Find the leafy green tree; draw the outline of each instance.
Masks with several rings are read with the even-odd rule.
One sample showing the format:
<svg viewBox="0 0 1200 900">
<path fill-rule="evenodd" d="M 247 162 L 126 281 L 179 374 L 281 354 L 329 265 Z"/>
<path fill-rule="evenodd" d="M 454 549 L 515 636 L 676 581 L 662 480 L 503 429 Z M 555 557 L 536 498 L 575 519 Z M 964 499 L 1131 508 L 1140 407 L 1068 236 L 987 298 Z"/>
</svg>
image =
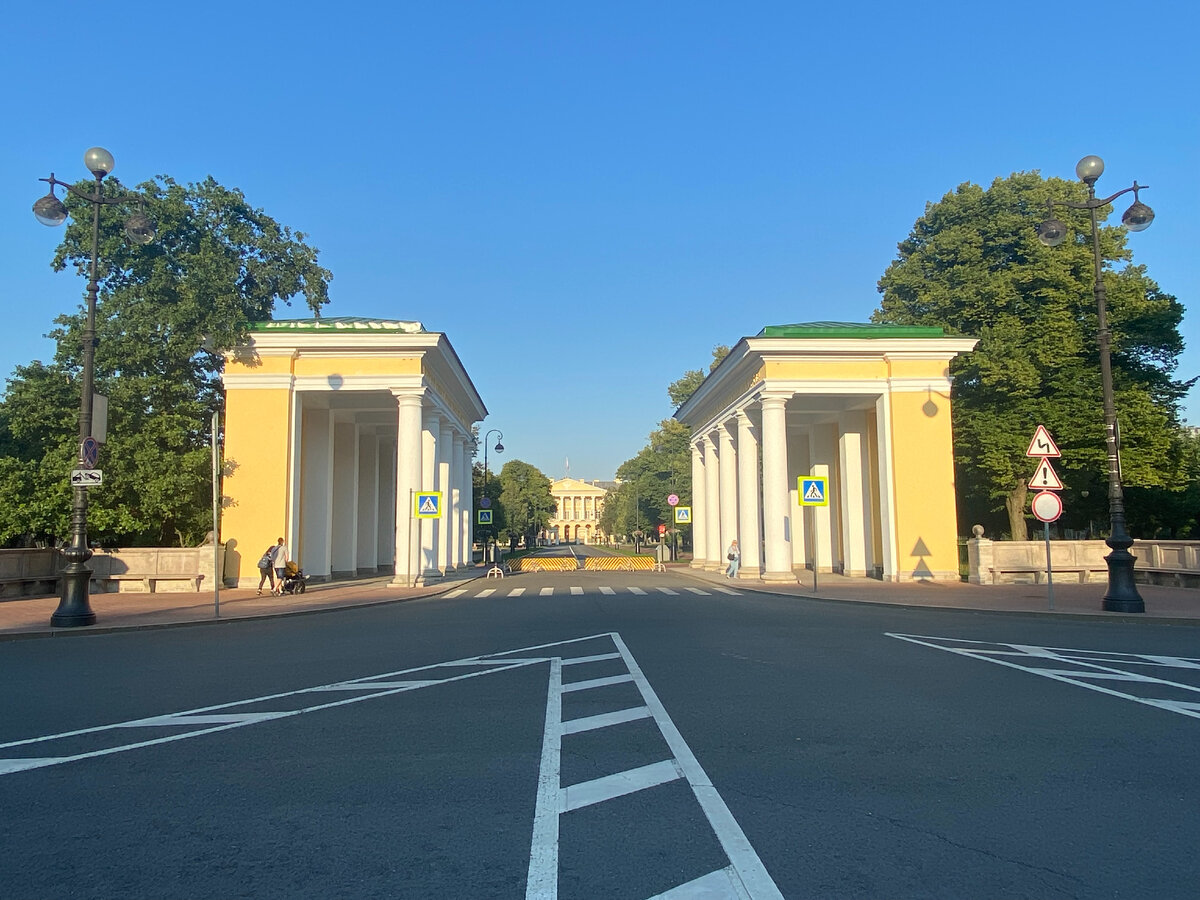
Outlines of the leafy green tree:
<svg viewBox="0 0 1200 900">
<path fill-rule="evenodd" d="M 669 532 L 674 530 L 673 511 L 666 499 L 673 493 L 679 496 L 681 505 L 690 505 L 691 477 L 690 428 L 673 419 L 665 419 L 650 435 L 647 445 L 634 457 L 623 463 L 616 473 L 621 482 L 616 500 L 606 499 L 606 512 L 610 504 L 614 507 L 614 533 L 629 534 L 639 525 L 643 531 L 657 533 L 658 525 L 666 525 Z"/>
<path fill-rule="evenodd" d="M 694 394 L 708 373 L 711 373 L 730 352 L 730 347 L 723 345 L 716 345 L 712 351 L 712 360 L 706 373 L 701 370 L 689 370 L 680 378 L 668 386 L 668 394 L 674 407 L 678 408 Z"/>
<path fill-rule="evenodd" d="M 504 465 L 499 478 L 501 488 L 500 502 L 505 512 L 505 525 L 501 532 L 507 535 L 511 549 L 515 550 L 519 539 L 524 536 L 527 547 L 535 547 L 538 533 L 548 526 L 555 503 L 551 490 L 551 480 L 535 467 L 520 460 L 510 460 Z"/>
<path fill-rule="evenodd" d="M 1047 248 L 1037 240 L 1036 227 L 1045 217 L 1047 198 L 1085 200 L 1084 186 L 1030 172 L 996 179 L 988 189 L 967 182 L 926 208 L 878 283 L 883 300 L 872 320 L 886 323 L 932 325 L 979 338 L 977 349 L 956 359 L 952 366 L 956 456 L 964 533 L 971 523 L 1003 508 L 1012 538 L 1026 538 L 1027 481 L 1035 466 L 1024 454 L 1037 423 L 1046 425 L 1064 454 L 1056 468 L 1067 484 L 1096 485 L 1103 497 L 1106 468 L 1090 228 L 1085 213 L 1056 208 L 1056 216 L 1067 222 L 1073 234 L 1061 247 Z M 1124 227 L 1101 226 L 1100 233 L 1110 326 L 1115 393 L 1122 439 L 1122 464 L 1125 483 L 1135 487 L 1162 487 L 1177 425 L 1177 405 L 1187 387 L 1172 377 L 1183 344 L 1178 329 L 1184 308 L 1174 297 L 1161 291 L 1142 266 L 1132 264 Z"/>
<path fill-rule="evenodd" d="M 240 191 L 223 187 L 211 178 L 185 187 L 164 176 L 138 186 L 157 229 L 156 241 L 143 247 L 129 245 L 122 234 L 126 209 L 102 207 L 96 320 L 95 391 L 109 397 L 109 438 L 100 455 L 105 483 L 89 495 L 89 539 L 109 544 L 197 543 L 206 530 L 212 478 L 208 447 L 211 413 L 220 407 L 222 353 L 244 336 L 249 323 L 270 319 L 276 304 L 300 296 L 316 315 L 328 301 L 329 272 L 317 263 L 317 250 L 305 243 L 305 235 L 283 226 L 250 205 Z M 0 508 L 0 541 L 11 544 L 68 535 L 71 500 L 66 478 L 76 454 L 84 311 L 58 316 L 50 336 L 58 343 L 54 360 L 16 368 L 0 406 L 0 487 L 7 501 Z M 64 199 L 72 217 L 52 262 L 56 272 L 71 267 L 86 277 L 91 245 L 91 207 L 72 195 Z M 104 182 L 105 193 L 116 197 L 125 190 L 111 177 Z"/>
</svg>

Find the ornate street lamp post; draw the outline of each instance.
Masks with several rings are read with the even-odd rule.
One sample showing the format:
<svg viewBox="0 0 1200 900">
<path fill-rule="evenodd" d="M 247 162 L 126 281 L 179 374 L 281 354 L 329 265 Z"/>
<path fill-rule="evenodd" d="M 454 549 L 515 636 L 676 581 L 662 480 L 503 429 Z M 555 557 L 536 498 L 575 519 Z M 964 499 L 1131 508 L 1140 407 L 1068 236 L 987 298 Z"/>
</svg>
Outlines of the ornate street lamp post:
<svg viewBox="0 0 1200 900">
<path fill-rule="evenodd" d="M 498 453 L 502 453 L 504 449 L 502 442 L 503 433 L 495 428 L 486 432 L 483 440 L 484 446 L 484 480 L 483 489 L 484 497 L 490 505 L 490 501 L 487 494 L 488 480 L 488 439 L 493 432 L 498 435 L 494 450 Z M 495 512 L 493 512 L 493 524 L 489 530 L 483 545 L 484 564 L 488 564 L 488 548 L 495 535 Z"/>
<path fill-rule="evenodd" d="M 1149 227 L 1155 217 L 1153 211 L 1138 199 L 1138 191 L 1148 188 L 1134 181 L 1133 185 L 1102 199 L 1096 197 L 1094 185 L 1105 169 L 1103 160 L 1091 154 L 1078 162 L 1075 172 L 1088 188 L 1087 202 L 1047 200 L 1048 218 L 1038 228 L 1038 238 L 1045 246 L 1059 246 L 1068 236 L 1067 225 L 1053 216 L 1054 204 L 1074 209 L 1087 209 L 1090 213 L 1094 274 L 1094 293 L 1098 318 L 1098 337 L 1105 423 L 1109 488 L 1110 534 L 1106 541 L 1112 552 L 1106 558 L 1108 569 L 1108 588 L 1103 601 L 1103 610 L 1141 614 L 1146 609 L 1134 581 L 1134 556 L 1128 551 L 1134 540 L 1127 534 L 1119 458 L 1116 416 L 1110 352 L 1111 335 L 1107 320 L 1106 300 L 1097 211 L 1123 194 L 1134 192 L 1134 202 L 1122 216 L 1122 222 L 1129 231 L 1142 231 Z"/>
<path fill-rule="evenodd" d="M 132 196 L 104 197 L 102 191 L 102 181 L 114 168 L 114 159 L 106 149 L 95 147 L 85 152 L 84 162 L 95 178 L 93 192 L 87 193 L 52 176 L 41 180 L 50 184 L 50 192 L 33 204 L 34 215 L 41 224 L 54 227 L 64 223 L 68 215 L 67 207 L 55 196 L 55 187 L 61 187 L 92 206 L 92 232 L 86 320 L 82 341 L 83 350 L 79 426 L 79 468 L 90 468 L 95 464 L 85 447 L 92 435 L 94 358 L 96 344 L 95 313 L 98 289 L 98 253 L 100 210 L 102 206 L 128 203 Z M 70 544 L 63 554 L 68 561 L 62 572 L 62 587 L 59 606 L 51 617 L 51 625 L 61 627 L 93 625 L 97 618 L 89 604 L 89 590 L 92 571 L 86 564 L 93 555 L 87 540 L 88 487 L 77 485 L 73 489 Z M 144 246 L 156 237 L 153 224 L 138 205 L 139 209 L 128 217 L 125 224 L 125 233 L 132 242 Z"/>
</svg>

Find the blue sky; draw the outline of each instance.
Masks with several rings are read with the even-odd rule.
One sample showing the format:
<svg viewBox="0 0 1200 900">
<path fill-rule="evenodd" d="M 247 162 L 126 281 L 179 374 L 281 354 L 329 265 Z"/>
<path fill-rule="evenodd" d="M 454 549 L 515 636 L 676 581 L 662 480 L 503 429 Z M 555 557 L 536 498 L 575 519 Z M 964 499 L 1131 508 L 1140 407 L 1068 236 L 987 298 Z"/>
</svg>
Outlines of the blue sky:
<svg viewBox="0 0 1200 900">
<path fill-rule="evenodd" d="M 665 388 L 687 369 L 707 366 L 711 349 L 774 324 L 819 320 L 866 321 L 879 302 L 875 284 L 926 205 L 966 181 L 985 184 L 1018 170 L 1074 179 L 1075 161 L 1094 152 L 1108 163 L 1098 189 L 1109 194 L 1138 180 L 1158 217 L 1150 230 L 1129 238 L 1137 263 L 1188 308 L 1179 377 L 1200 376 L 1200 190 L 1194 42 L 1199 15 L 1189 3 L 996 4 L 634 3 L 207 3 L 203 7 L 125 2 L 100 16 L 86 3 L 20 4 L 6 13 L 0 217 L 6 259 L 0 269 L 0 373 L 54 352 L 45 335 L 54 316 L 81 303 L 84 279 L 48 268 L 60 233 L 37 224 L 29 207 L 46 190 L 39 177 L 83 178 L 82 151 L 105 145 L 127 185 L 161 173 L 189 183 L 211 175 L 284 224 L 305 232 L 334 276 L 327 314 L 416 319 L 449 336 L 491 412 L 483 427 L 503 430 L 506 459 L 523 458 L 550 475 L 605 479 L 643 446 L 650 429 L 673 412 Z M 1200 425 L 1200 387 L 1185 403 L 1185 418 Z M 276 317 L 305 315 L 299 303 Z"/>
</svg>

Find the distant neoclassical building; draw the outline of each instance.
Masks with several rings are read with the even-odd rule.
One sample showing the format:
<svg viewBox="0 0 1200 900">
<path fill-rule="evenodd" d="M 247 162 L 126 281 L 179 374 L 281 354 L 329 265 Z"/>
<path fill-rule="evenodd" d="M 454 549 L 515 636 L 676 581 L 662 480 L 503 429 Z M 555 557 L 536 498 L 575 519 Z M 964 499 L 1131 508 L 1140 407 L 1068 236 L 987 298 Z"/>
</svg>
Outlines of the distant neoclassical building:
<svg viewBox="0 0 1200 900">
<path fill-rule="evenodd" d="M 424 331 L 420 323 L 352 318 L 322 318 L 259 323 L 251 328 L 248 342 L 227 354 L 223 379 L 226 392 L 224 510 L 220 539 L 227 543 L 226 574 L 242 586 L 258 584 L 257 559 L 281 535 L 307 576 L 321 578 L 392 572 L 398 585 L 428 580 L 472 562 L 472 426 L 488 412 L 445 334 Z M 439 518 L 416 516 L 414 501 L 424 492 L 440 492 Z"/>
<path fill-rule="evenodd" d="M 601 482 L 588 482 L 567 477 L 551 482 L 551 492 L 557 505 L 546 531 L 546 540 L 552 543 L 574 543 L 591 544 L 603 539 L 599 521 L 607 491 Z"/>
<path fill-rule="evenodd" d="M 949 376 L 950 360 L 976 346 L 975 339 L 945 336 L 940 328 L 822 322 L 766 327 L 756 337 L 742 338 L 674 416 L 692 429 L 694 566 L 715 570 L 725 567 L 725 550 L 735 537 L 740 543 L 742 577 L 791 582 L 803 568 L 876 576 L 891 581 L 959 578 Z M 828 478 L 828 506 L 801 507 L 798 497 L 798 479 L 804 475 Z"/>
</svg>

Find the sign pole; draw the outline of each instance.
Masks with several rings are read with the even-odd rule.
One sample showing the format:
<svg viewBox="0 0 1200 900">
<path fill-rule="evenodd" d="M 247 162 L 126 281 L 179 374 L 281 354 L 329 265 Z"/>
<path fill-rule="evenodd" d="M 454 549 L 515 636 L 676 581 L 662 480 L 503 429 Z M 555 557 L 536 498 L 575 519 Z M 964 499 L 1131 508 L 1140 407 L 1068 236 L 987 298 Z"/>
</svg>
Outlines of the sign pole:
<svg viewBox="0 0 1200 900">
<path fill-rule="evenodd" d="M 215 618 L 220 618 L 220 583 L 221 579 L 220 564 L 220 500 L 221 494 L 218 433 L 219 425 L 219 412 L 214 411 L 212 418 L 212 433 L 211 437 L 212 455 L 212 515 L 213 537 L 213 574 L 214 614 Z"/>
<path fill-rule="evenodd" d="M 1051 555 L 1049 522 L 1044 522 L 1044 531 L 1046 551 L 1046 563 L 1049 610 L 1054 610 L 1054 602 L 1052 572 Z"/>
</svg>

